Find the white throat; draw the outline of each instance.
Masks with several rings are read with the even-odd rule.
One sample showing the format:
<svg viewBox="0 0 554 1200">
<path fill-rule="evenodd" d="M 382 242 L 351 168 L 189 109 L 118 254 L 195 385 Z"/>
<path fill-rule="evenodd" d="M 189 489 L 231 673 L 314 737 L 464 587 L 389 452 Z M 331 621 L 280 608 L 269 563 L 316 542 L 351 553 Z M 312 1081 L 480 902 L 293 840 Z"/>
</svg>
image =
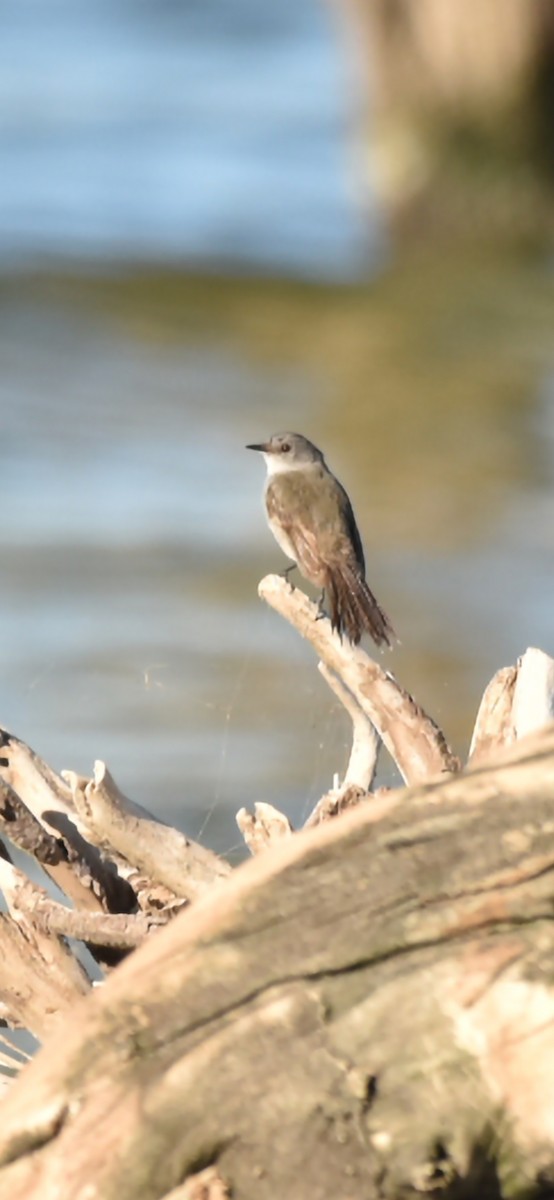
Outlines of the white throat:
<svg viewBox="0 0 554 1200">
<path fill-rule="evenodd" d="M 282 473 L 289 473 L 295 470 L 308 470 L 318 465 L 317 462 L 296 461 L 286 456 L 270 453 L 263 453 L 263 457 L 265 461 L 267 469 L 268 477 Z"/>
</svg>

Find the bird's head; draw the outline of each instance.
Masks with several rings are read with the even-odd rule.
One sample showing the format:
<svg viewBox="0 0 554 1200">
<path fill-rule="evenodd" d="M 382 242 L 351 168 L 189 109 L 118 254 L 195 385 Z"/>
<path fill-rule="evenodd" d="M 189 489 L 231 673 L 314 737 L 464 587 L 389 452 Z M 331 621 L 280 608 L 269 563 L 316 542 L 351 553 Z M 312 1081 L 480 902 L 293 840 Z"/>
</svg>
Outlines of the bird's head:
<svg viewBox="0 0 554 1200">
<path fill-rule="evenodd" d="M 297 433 L 288 432 L 284 433 L 273 434 L 266 443 L 250 444 L 246 448 L 262 452 L 270 473 L 292 470 L 323 462 L 323 456 L 320 450 L 304 436 Z"/>
</svg>

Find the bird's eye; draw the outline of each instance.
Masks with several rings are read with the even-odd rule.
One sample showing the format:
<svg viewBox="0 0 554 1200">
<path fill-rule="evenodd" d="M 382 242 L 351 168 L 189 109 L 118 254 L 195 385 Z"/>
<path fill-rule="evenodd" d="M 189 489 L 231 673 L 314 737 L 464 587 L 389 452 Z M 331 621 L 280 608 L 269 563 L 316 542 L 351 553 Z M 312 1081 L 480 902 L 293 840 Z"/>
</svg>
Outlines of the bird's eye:
<svg viewBox="0 0 554 1200">
<path fill-rule="evenodd" d="M 289 443 L 286 442 L 281 444 L 281 452 L 283 453 L 287 453 L 289 452 L 291 447 Z"/>
</svg>

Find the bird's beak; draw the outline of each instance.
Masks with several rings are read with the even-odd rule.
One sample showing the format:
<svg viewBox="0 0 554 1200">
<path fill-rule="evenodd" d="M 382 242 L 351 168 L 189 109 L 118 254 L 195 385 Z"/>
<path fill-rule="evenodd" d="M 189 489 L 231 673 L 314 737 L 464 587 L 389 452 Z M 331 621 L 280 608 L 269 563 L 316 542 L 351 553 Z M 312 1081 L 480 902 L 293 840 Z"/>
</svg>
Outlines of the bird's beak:
<svg viewBox="0 0 554 1200">
<path fill-rule="evenodd" d="M 248 444 L 245 448 L 256 451 L 263 452 L 268 451 L 269 447 L 267 443 L 263 443 L 259 444 Z"/>
</svg>

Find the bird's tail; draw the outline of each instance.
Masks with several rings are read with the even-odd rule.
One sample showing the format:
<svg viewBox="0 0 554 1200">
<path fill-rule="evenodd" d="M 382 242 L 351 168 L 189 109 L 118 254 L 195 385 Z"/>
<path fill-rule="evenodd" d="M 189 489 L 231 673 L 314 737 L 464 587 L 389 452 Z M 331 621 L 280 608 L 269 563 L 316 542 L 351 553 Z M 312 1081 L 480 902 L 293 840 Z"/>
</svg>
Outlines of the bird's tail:
<svg viewBox="0 0 554 1200">
<path fill-rule="evenodd" d="M 341 564 L 327 570 L 325 589 L 329 601 L 332 628 L 338 632 L 341 637 L 344 631 L 353 645 L 359 644 L 363 632 L 367 631 L 378 646 L 384 645 L 391 646 L 396 637 L 392 624 L 372 593 L 365 580 L 350 564 Z"/>
</svg>

